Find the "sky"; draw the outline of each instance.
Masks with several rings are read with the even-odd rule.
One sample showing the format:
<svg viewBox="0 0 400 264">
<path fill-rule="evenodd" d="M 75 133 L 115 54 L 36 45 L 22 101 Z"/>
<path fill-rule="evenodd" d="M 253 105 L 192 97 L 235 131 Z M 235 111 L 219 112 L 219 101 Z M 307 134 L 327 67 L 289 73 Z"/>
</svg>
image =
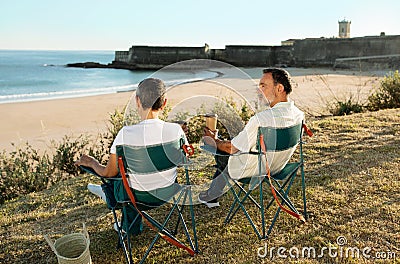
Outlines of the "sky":
<svg viewBox="0 0 400 264">
<path fill-rule="evenodd" d="M 51 50 L 127 50 L 133 45 L 176 46 L 191 46 L 200 47 L 207 43 L 212 49 L 223 48 L 227 45 L 280 45 L 282 40 L 321 37 L 338 37 L 338 21 L 345 19 L 351 21 L 350 32 L 351 37 L 376 36 L 383 32 L 387 35 L 400 35 L 400 19 L 398 13 L 400 9 L 400 1 L 396 0 L 338 0 L 326 1 L 322 0 L 284 1 L 252 0 L 243 1 L 239 0 L 187 0 L 183 1 L 173 0 L 65 0 L 0 0 L 0 49 Z"/>
</svg>

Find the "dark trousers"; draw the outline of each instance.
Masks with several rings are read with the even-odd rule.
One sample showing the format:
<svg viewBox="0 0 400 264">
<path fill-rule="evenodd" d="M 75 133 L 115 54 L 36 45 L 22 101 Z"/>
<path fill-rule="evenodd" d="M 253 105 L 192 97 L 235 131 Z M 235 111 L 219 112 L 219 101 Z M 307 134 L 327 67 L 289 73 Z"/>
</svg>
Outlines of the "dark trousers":
<svg viewBox="0 0 400 264">
<path fill-rule="evenodd" d="M 163 188 L 156 189 L 148 192 L 146 191 L 140 191 L 131 189 L 135 198 L 136 202 L 138 202 L 138 210 L 148 210 L 160 206 L 168 201 L 180 190 L 180 186 L 178 184 L 174 184 L 167 187 Z M 106 195 L 108 207 L 111 209 L 117 206 L 117 201 L 123 202 L 124 201 L 131 201 L 124 189 L 123 184 L 121 180 L 114 180 L 102 185 L 102 188 Z M 142 217 L 133 205 L 131 204 L 126 206 L 126 214 L 122 218 L 127 217 L 127 221 L 122 222 L 123 230 L 129 230 L 131 234 L 136 235 L 141 233 L 143 229 Z M 127 227 L 132 224 L 131 228 Z"/>
</svg>

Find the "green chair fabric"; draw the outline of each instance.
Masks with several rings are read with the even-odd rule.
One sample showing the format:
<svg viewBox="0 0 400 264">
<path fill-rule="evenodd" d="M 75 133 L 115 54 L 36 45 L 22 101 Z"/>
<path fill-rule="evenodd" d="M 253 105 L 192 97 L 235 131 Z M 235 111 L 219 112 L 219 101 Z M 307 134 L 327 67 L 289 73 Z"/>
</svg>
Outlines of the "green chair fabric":
<svg viewBox="0 0 400 264">
<path fill-rule="evenodd" d="M 178 166 L 184 162 L 185 156 L 181 149 L 182 141 L 178 140 L 166 143 L 150 146 L 142 147 L 130 146 L 117 146 L 117 156 L 123 157 L 124 165 L 127 169 L 127 173 L 144 174 L 167 170 L 172 168 Z"/>
</svg>

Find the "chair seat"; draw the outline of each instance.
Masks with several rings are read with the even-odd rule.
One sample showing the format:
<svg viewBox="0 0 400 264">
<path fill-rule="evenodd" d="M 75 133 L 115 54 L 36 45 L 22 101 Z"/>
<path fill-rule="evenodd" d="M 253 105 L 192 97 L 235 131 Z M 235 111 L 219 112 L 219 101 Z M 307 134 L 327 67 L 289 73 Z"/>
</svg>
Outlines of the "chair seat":
<svg viewBox="0 0 400 264">
<path fill-rule="evenodd" d="M 290 163 L 286 164 L 286 165 L 279 173 L 272 175 L 271 174 L 272 178 L 273 178 L 277 180 L 284 180 L 287 176 L 292 174 L 293 173 L 300 167 L 301 163 L 299 162 L 293 162 L 295 163 Z"/>
<path fill-rule="evenodd" d="M 301 163 L 299 162 L 295 162 L 293 163 L 289 163 L 278 173 L 270 176 L 276 180 L 284 180 L 287 176 L 292 174 L 293 172 L 299 168 Z M 247 178 L 242 178 L 238 180 L 241 183 L 245 184 L 249 184 L 251 180 L 251 177 Z"/>
</svg>

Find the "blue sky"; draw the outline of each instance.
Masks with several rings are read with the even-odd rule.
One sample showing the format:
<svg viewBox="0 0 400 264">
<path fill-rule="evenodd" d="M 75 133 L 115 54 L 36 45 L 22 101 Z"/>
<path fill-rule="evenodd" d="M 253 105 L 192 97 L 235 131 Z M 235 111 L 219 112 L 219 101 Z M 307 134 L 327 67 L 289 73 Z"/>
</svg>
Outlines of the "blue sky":
<svg viewBox="0 0 400 264">
<path fill-rule="evenodd" d="M 378 35 L 383 31 L 388 35 L 400 35 L 400 19 L 398 13 L 400 9 L 400 1 L 396 0 L 364 1 L 344 0 L 325 1 L 321 0 L 285 1 L 252 0 L 242 1 L 195 0 L 191 1 L 166 0 L 162 1 L 107 0 L 0 0 L 0 49 L 80 50 L 127 50 L 133 45 L 203 46 L 205 42 L 212 48 L 222 48 L 226 45 L 279 45 L 282 40 L 293 38 L 322 37 L 333 37 L 338 35 L 338 20 L 345 18 L 351 21 L 351 37 Z"/>
</svg>

